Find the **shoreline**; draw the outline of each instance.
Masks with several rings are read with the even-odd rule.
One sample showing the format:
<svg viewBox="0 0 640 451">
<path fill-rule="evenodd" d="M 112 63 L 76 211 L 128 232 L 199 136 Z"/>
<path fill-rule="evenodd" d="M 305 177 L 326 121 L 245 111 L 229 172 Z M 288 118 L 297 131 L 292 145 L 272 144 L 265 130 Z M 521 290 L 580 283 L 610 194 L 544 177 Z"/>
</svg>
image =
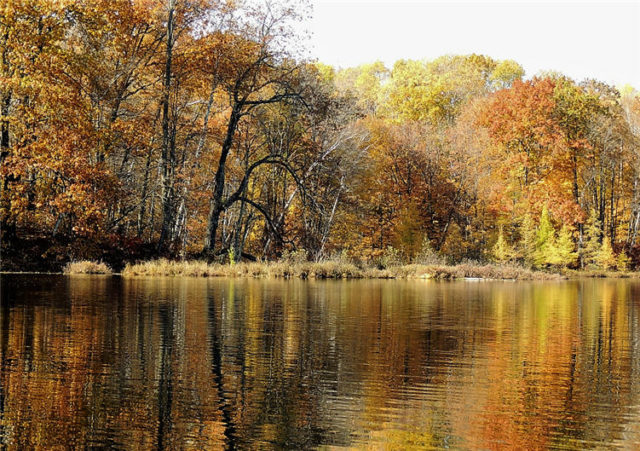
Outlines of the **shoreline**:
<svg viewBox="0 0 640 451">
<path fill-rule="evenodd" d="M 381 268 L 342 261 L 308 262 L 290 262 L 286 261 L 266 262 L 244 262 L 233 264 L 208 263 L 204 261 L 175 261 L 161 259 L 132 264 L 127 264 L 121 272 L 114 272 L 105 264 L 89 261 L 75 262 L 59 272 L 49 271 L 0 271 L 2 275 L 113 275 L 125 278 L 160 277 L 218 278 L 309 279 L 321 280 L 325 279 L 344 280 L 352 279 L 405 280 L 462 280 L 471 282 L 488 281 L 547 281 L 570 280 L 589 278 L 606 278 L 615 279 L 640 277 L 640 272 L 622 272 L 593 269 L 550 271 L 536 270 L 516 265 L 465 263 L 454 265 L 432 264 L 419 264 L 397 265 Z"/>
<path fill-rule="evenodd" d="M 558 273 L 532 270 L 514 265 L 474 264 L 445 265 L 437 264 L 422 265 L 416 264 L 391 266 L 384 268 L 356 265 L 350 262 L 339 261 L 311 262 L 289 262 L 285 261 L 260 263 L 254 262 L 230 264 L 212 264 L 202 261 L 173 261 L 160 259 L 134 264 L 129 264 L 120 272 L 111 271 L 106 265 L 99 265 L 94 262 L 76 262 L 60 272 L 38 271 L 0 271 L 0 274 L 47 275 L 116 275 L 126 278 L 153 277 L 188 277 L 197 278 L 220 277 L 238 278 L 315 279 L 376 279 L 464 280 L 473 281 L 496 280 L 562 280 L 568 277 Z"/>
<path fill-rule="evenodd" d="M 486 265 L 472 264 L 448 265 L 435 264 L 425 265 L 412 264 L 408 265 L 393 265 L 383 268 L 364 265 L 357 265 L 349 261 L 299 262 L 291 261 L 239 263 L 231 265 L 227 264 L 210 264 L 200 261 L 175 262 L 166 260 L 156 260 L 127 266 L 122 271 L 123 277 L 156 276 L 222 277 L 284 278 L 317 279 L 424 279 L 447 280 L 470 278 L 478 279 L 511 280 L 557 280 L 563 277 L 558 274 L 534 271 L 524 268 L 513 266 Z"/>
<path fill-rule="evenodd" d="M 569 275 L 556 273 L 548 273 L 548 275 L 537 278 L 478 277 L 465 276 L 459 277 L 439 277 L 431 275 L 417 276 L 348 276 L 344 277 L 324 276 L 309 276 L 303 277 L 296 275 L 285 276 L 265 275 L 232 275 L 224 274 L 199 276 L 179 274 L 148 274 L 128 275 L 121 272 L 105 273 L 80 273 L 17 271 L 0 271 L 0 275 L 15 276 L 68 276 L 72 277 L 83 276 L 93 276 L 108 277 L 115 276 L 126 279 L 163 278 L 212 279 L 220 278 L 237 279 L 273 279 L 290 280 L 294 279 L 305 280 L 417 280 L 450 281 L 480 282 L 503 281 L 509 282 L 524 281 L 567 281 L 585 279 L 640 279 L 640 273 L 608 274 L 591 274 L 587 272 L 577 272 Z"/>
</svg>

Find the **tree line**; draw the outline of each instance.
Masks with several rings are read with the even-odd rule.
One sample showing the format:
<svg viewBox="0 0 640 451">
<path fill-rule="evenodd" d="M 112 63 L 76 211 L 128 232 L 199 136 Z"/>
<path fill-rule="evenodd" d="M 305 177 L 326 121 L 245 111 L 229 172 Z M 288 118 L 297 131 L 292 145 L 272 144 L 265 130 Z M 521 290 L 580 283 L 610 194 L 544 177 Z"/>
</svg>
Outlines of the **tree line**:
<svg viewBox="0 0 640 451">
<path fill-rule="evenodd" d="M 296 22 L 307 18 L 308 8 L 299 2 L 244 3 L 207 0 L 95 0 L 89 1 L 7 0 L 0 9 L 0 224 L 5 254 L 34 253 L 59 260 L 119 254 L 122 259 L 149 258 L 157 255 L 228 260 L 274 258 L 297 251 L 312 260 L 343 256 L 376 262 L 394 259 L 415 263 L 430 258 L 518 261 L 534 266 L 617 267 L 637 263 L 640 220 L 640 175 L 637 155 L 640 130 L 640 98 L 632 88 L 617 88 L 595 80 L 575 81 L 559 73 L 544 73 L 527 79 L 519 63 L 477 55 L 448 55 L 429 61 L 400 60 L 390 69 L 379 62 L 341 70 L 308 60 Z M 602 251 L 611 258 L 593 256 Z"/>
</svg>

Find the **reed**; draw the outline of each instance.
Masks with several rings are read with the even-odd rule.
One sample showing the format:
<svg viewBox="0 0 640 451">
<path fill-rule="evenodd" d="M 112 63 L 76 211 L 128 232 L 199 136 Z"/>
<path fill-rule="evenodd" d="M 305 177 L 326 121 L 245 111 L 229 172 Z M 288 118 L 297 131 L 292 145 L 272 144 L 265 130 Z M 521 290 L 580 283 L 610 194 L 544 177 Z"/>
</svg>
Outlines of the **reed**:
<svg viewBox="0 0 640 451">
<path fill-rule="evenodd" d="M 112 269 L 106 264 L 102 262 L 93 261 L 85 260 L 80 261 L 75 261 L 67 263 L 63 269 L 63 273 L 68 275 L 77 274 L 112 274 Z"/>
<path fill-rule="evenodd" d="M 294 262 L 288 261 L 239 263 L 232 265 L 215 263 L 211 264 L 204 261 L 173 261 L 165 259 L 161 259 L 131 264 L 127 264 L 121 274 L 126 277 L 145 276 L 219 277 L 257 277 L 319 279 L 353 279 L 358 278 L 381 279 L 458 279 L 471 278 L 505 280 L 555 280 L 567 277 L 559 274 L 532 270 L 520 266 L 510 265 L 480 264 L 467 263 L 458 265 L 424 265 L 416 264 L 391 266 L 381 269 L 372 266 L 358 265 L 342 260 L 315 262 Z"/>
<path fill-rule="evenodd" d="M 640 278 L 640 272 L 636 271 L 620 271 L 597 269 L 571 270 L 563 270 L 563 274 L 569 278 L 573 279 L 578 278 L 611 278 L 615 279 L 630 278 Z"/>
</svg>

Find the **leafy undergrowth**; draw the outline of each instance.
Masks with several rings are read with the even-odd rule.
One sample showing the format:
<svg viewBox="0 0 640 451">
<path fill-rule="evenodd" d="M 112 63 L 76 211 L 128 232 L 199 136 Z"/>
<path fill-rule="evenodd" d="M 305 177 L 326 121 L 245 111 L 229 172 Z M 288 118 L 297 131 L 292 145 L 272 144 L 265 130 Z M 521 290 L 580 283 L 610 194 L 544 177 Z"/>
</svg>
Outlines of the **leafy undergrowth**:
<svg viewBox="0 0 640 451">
<path fill-rule="evenodd" d="M 106 264 L 102 262 L 90 261 L 85 260 L 83 261 L 79 261 L 69 262 L 63 269 L 63 274 L 112 274 L 112 269 Z"/>
<path fill-rule="evenodd" d="M 390 279 L 396 278 L 409 279 L 419 278 L 426 279 L 450 279 L 471 278 L 509 280 L 557 280 L 566 278 L 560 274 L 537 271 L 518 266 L 486 264 L 462 264 L 453 266 L 445 265 L 405 265 L 393 266 L 383 269 L 356 265 L 352 263 L 340 261 L 308 262 L 276 262 L 238 263 L 234 265 L 210 264 L 204 261 L 175 261 L 161 259 L 127 265 L 122 272 L 122 276 L 173 276 L 196 277 L 254 277 L 340 279 L 365 278 Z"/>
</svg>

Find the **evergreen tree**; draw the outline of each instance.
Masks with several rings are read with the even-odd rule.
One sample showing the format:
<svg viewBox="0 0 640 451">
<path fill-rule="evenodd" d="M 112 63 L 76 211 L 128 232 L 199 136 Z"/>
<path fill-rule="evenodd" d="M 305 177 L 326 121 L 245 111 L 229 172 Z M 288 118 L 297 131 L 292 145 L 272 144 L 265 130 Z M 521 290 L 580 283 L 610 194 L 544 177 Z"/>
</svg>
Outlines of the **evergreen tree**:
<svg viewBox="0 0 640 451">
<path fill-rule="evenodd" d="M 623 248 L 617 257 L 616 266 L 617 270 L 622 271 L 628 271 L 630 266 L 631 260 Z"/>
<path fill-rule="evenodd" d="M 609 238 L 605 238 L 598 252 L 595 256 L 594 260 L 598 267 L 607 270 L 612 268 L 616 266 L 617 261 L 614 253 L 612 249 L 611 242 Z"/>
<path fill-rule="evenodd" d="M 520 256 L 525 264 L 530 266 L 534 266 L 534 257 L 536 246 L 536 230 L 534 221 L 531 215 L 528 212 L 524 217 L 520 227 L 520 237 L 519 250 Z"/>
<path fill-rule="evenodd" d="M 553 260 L 553 264 L 564 267 L 570 266 L 574 264 L 578 256 L 577 252 L 575 252 L 575 245 L 569 229 L 566 225 L 563 225 L 559 234 L 554 251 Z"/>
<path fill-rule="evenodd" d="M 602 229 L 600 221 L 595 210 L 592 210 L 584 228 L 584 239 L 580 257 L 582 267 L 587 267 L 597 265 L 596 258 L 600 251 L 602 246 Z"/>
<path fill-rule="evenodd" d="M 533 262 L 535 267 L 542 267 L 554 264 L 555 260 L 554 257 L 556 246 L 556 240 L 555 231 L 552 225 L 547 206 L 545 206 L 541 214 L 540 223 L 536 235 L 535 248 Z"/>
</svg>

